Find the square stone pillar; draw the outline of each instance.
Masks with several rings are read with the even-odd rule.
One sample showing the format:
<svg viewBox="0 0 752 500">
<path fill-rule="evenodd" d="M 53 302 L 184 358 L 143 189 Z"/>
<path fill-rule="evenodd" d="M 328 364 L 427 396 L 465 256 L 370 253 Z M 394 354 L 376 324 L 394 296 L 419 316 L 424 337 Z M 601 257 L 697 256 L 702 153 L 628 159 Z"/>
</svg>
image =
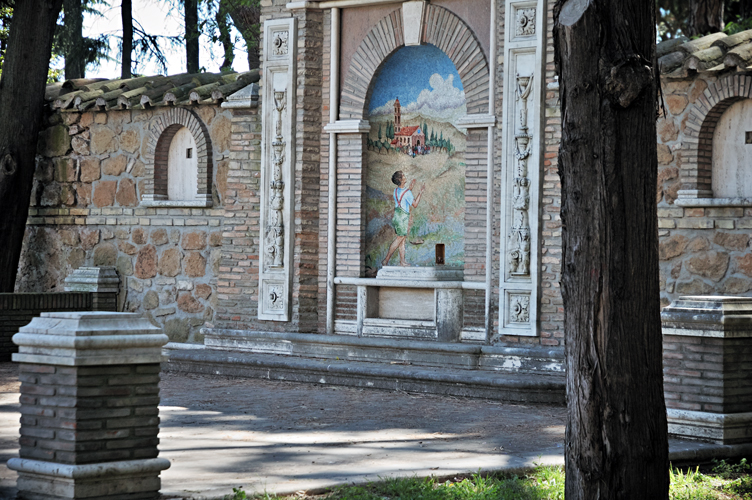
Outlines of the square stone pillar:
<svg viewBox="0 0 752 500">
<path fill-rule="evenodd" d="M 752 384 L 750 380 L 752 365 L 752 297 L 686 296 L 676 300 L 662 311 L 664 374 L 664 390 L 668 415 L 669 432 L 671 436 L 724 444 L 752 443 Z"/>
<path fill-rule="evenodd" d="M 169 460 L 158 458 L 158 414 L 161 347 L 169 341 L 161 330 L 134 313 L 88 312 L 46 312 L 21 329 L 12 339 L 20 347 L 13 360 L 20 363 L 21 397 L 20 457 L 8 460 L 8 467 L 18 472 L 19 497 L 27 499 L 154 499 L 159 496 L 160 482 L 159 473 L 170 466 Z"/>
<path fill-rule="evenodd" d="M 97 311 L 117 311 L 117 297 L 119 290 L 120 280 L 114 267 L 83 267 L 76 270 L 69 276 L 65 280 L 65 291 L 78 292 L 90 292 L 92 295 L 92 310 Z"/>
</svg>

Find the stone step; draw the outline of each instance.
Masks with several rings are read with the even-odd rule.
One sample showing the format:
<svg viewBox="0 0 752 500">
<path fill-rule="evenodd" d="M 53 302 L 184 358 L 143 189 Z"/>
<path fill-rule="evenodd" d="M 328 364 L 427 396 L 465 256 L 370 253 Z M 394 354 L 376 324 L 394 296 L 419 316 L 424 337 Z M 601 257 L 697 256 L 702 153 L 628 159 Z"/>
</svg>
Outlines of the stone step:
<svg viewBox="0 0 752 500">
<path fill-rule="evenodd" d="M 356 361 L 340 359 L 319 359 L 297 356 L 260 353 L 212 348 L 207 346 L 171 343 L 163 349 L 168 361 L 163 364 L 164 370 L 311 383 L 339 385 L 390 390 L 493 399 L 514 402 L 565 404 L 565 377 L 561 374 L 521 373 L 450 367 L 414 366 L 405 361 L 379 362 Z"/>
<path fill-rule="evenodd" d="M 531 373 L 564 376 L 564 353 L 562 349 L 551 349 L 539 346 L 515 347 L 483 345 L 476 343 L 462 343 L 333 335 L 262 332 L 221 329 L 204 329 L 205 344 L 208 348 L 224 350 L 245 351 L 262 354 L 277 354 L 335 360 L 360 361 L 389 364 L 395 362 L 425 367 Z"/>
</svg>

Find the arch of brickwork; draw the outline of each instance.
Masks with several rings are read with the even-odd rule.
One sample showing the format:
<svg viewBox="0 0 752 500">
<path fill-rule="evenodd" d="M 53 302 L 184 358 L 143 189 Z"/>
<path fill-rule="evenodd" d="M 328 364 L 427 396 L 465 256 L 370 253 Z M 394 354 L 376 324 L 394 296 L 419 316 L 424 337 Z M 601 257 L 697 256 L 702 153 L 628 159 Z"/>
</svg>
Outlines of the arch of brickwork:
<svg viewBox="0 0 752 500">
<path fill-rule="evenodd" d="M 443 51 L 452 61 L 457 69 L 464 87 L 469 115 L 488 113 L 489 66 L 485 55 L 480 44 L 472 30 L 457 16 L 443 7 L 427 4 L 423 24 L 421 28 L 421 42 L 431 44 Z M 404 46 L 404 28 L 402 24 L 401 10 L 397 9 L 385 17 L 373 27 L 363 40 L 354 54 L 344 81 L 340 103 L 340 119 L 363 119 L 366 115 L 366 104 L 370 101 L 371 85 L 374 76 L 385 61 L 398 49 Z"/>
<path fill-rule="evenodd" d="M 146 156 L 146 173 L 147 181 L 144 195 L 154 195 L 158 198 L 166 199 L 168 182 L 168 154 L 171 142 L 178 130 L 183 127 L 187 128 L 191 133 L 196 143 L 196 155 L 198 166 L 198 183 L 197 196 L 211 198 L 212 174 L 212 146 L 209 132 L 206 126 L 193 111 L 183 108 L 174 108 L 153 118 L 149 128 L 149 135 Z"/>
<path fill-rule="evenodd" d="M 685 145 L 682 152 L 681 185 L 681 190 L 696 190 L 702 192 L 712 192 L 712 172 L 713 138 L 716 127 L 723 113 L 734 103 L 752 97 L 752 76 L 736 75 L 727 76 L 709 85 L 702 95 L 698 98 L 690 112 L 685 131 L 686 136 Z"/>
</svg>

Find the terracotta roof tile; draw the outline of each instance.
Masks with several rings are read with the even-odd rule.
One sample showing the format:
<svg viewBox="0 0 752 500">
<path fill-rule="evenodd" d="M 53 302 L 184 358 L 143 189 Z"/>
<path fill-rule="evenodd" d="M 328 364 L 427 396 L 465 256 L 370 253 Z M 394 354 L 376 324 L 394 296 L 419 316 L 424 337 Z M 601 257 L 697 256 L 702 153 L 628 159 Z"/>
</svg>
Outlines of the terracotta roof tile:
<svg viewBox="0 0 752 500">
<path fill-rule="evenodd" d="M 212 73 L 182 74 L 167 76 L 160 75 L 139 77 L 124 80 L 118 79 L 78 79 L 47 85 L 45 99 L 55 111 L 81 112 L 91 109 L 96 109 L 101 111 L 113 109 L 143 109 L 162 106 L 185 106 L 221 102 L 234 93 L 250 84 L 259 81 L 259 70 L 255 69 L 244 73 L 232 73 L 216 74 Z"/>
<path fill-rule="evenodd" d="M 395 133 L 395 136 L 411 136 L 421 127 L 417 126 L 410 126 L 408 127 L 402 127 L 400 131 L 400 132 Z"/>
<path fill-rule="evenodd" d="M 752 30 L 748 30 L 729 36 L 723 33 L 716 33 L 692 40 L 681 37 L 662 42 L 657 45 L 657 53 L 660 70 L 663 77 L 671 79 L 681 79 L 691 77 L 699 73 L 715 74 L 730 71 L 740 71 L 747 70 L 752 64 Z"/>
</svg>

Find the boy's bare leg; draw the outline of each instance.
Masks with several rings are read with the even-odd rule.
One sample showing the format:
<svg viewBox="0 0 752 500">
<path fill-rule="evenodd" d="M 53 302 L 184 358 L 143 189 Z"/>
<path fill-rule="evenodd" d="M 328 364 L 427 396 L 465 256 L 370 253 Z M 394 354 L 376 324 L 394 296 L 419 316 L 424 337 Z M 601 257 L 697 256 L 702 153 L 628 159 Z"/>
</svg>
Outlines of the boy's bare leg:
<svg viewBox="0 0 752 500">
<path fill-rule="evenodd" d="M 405 259 L 405 255 L 406 249 L 405 251 L 406 235 L 405 237 L 401 237 L 402 239 L 399 246 L 400 266 L 406 267 L 408 265 Z"/>
<path fill-rule="evenodd" d="M 400 247 L 401 241 L 404 242 L 405 237 L 399 236 L 395 238 L 392 244 L 391 244 L 386 257 L 382 262 L 382 267 L 387 265 L 395 251 Z"/>
</svg>

